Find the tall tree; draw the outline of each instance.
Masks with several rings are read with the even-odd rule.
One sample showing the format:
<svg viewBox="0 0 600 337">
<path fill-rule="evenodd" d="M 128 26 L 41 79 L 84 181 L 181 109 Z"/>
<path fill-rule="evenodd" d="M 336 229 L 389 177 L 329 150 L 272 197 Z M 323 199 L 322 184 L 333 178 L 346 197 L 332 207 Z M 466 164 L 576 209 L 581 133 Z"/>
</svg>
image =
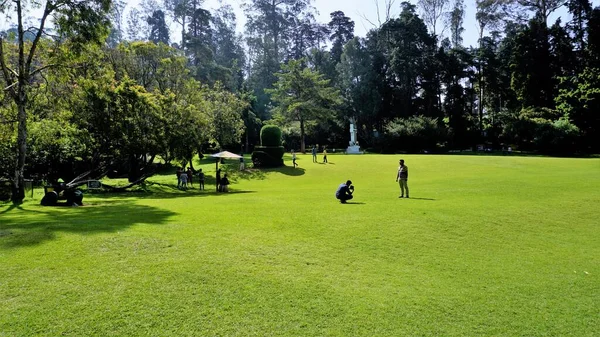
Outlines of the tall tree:
<svg viewBox="0 0 600 337">
<path fill-rule="evenodd" d="M 288 35 L 290 44 L 286 59 L 299 59 L 308 56 L 311 49 L 320 49 L 322 44 L 326 42 L 329 31 L 327 26 L 317 23 L 312 13 L 308 13 L 304 16 L 290 19 L 291 26 Z"/>
<path fill-rule="evenodd" d="M 187 4 L 191 6 L 188 8 L 189 16 L 189 23 L 184 46 L 187 54 L 190 58 L 192 63 L 196 68 L 196 78 L 204 83 L 215 83 L 211 73 L 214 68 L 214 57 L 213 30 L 211 24 L 212 17 L 209 11 L 200 7 L 200 1 L 192 0 Z"/>
<path fill-rule="evenodd" d="M 186 35 L 188 19 L 189 15 L 192 14 L 189 9 L 192 1 L 199 2 L 196 0 L 164 0 L 164 4 L 166 9 L 172 16 L 174 21 L 181 25 L 181 40 L 180 44 L 182 51 L 186 45 Z"/>
<path fill-rule="evenodd" d="M 273 110 L 278 115 L 288 121 L 296 121 L 300 123 L 301 141 L 301 152 L 305 152 L 305 143 L 306 123 L 317 119 L 324 120 L 332 116 L 336 105 L 340 103 L 339 91 L 330 86 L 330 81 L 323 78 L 323 75 L 317 72 L 303 66 L 304 60 L 291 60 L 286 64 L 282 65 L 282 72 L 275 75 L 279 78 L 274 88 L 266 91 L 272 95 L 272 100 L 278 104 Z"/>
<path fill-rule="evenodd" d="M 454 48 L 458 48 L 462 46 L 463 39 L 462 35 L 464 31 L 463 22 L 464 24 L 465 9 L 464 0 L 455 0 L 452 10 L 448 13 L 447 18 L 447 23 L 450 28 L 451 35 L 450 40 Z"/>
<path fill-rule="evenodd" d="M 225 5 L 216 10 L 212 16 L 213 32 L 214 59 L 218 66 L 227 70 L 229 80 L 223 80 L 223 85 L 231 90 L 235 91 L 240 90 L 242 85 L 244 76 L 243 72 L 246 65 L 246 58 L 244 50 L 242 46 L 242 36 L 236 33 L 236 17 L 231 6 Z"/>
<path fill-rule="evenodd" d="M 110 12 L 109 17 L 110 15 L 111 27 L 110 34 L 107 40 L 108 46 L 114 47 L 124 39 L 125 35 L 123 24 L 124 12 L 127 3 L 121 0 L 117 0 L 112 3 Z"/>
<path fill-rule="evenodd" d="M 555 11 L 566 4 L 566 0 L 516 0 L 522 6 L 534 13 L 542 23 L 546 26 L 548 26 L 548 19 L 551 14 Z"/>
<path fill-rule="evenodd" d="M 147 18 L 147 21 L 150 27 L 150 34 L 148 38 L 151 41 L 155 43 L 160 43 L 169 44 L 169 31 L 165 19 L 165 13 L 161 10 L 157 10 L 153 12 L 152 16 Z"/>
<path fill-rule="evenodd" d="M 418 0 L 418 6 L 420 7 L 423 20 L 429 28 L 430 32 L 437 38 L 437 27 L 442 18 L 446 13 L 449 2 L 449 0 Z M 443 27 L 441 34 L 442 34 L 446 27 Z"/>
<path fill-rule="evenodd" d="M 361 39 L 356 37 L 346 43 L 341 58 L 340 62 L 337 66 L 338 76 L 338 80 L 337 84 L 343 100 L 343 104 L 339 114 L 346 120 L 354 119 L 358 128 L 360 138 L 370 141 L 372 130 L 377 126 L 378 122 L 377 105 L 382 100 L 374 83 L 376 79 L 371 62 L 371 55 Z"/>
<path fill-rule="evenodd" d="M 52 65 L 40 65 L 37 61 L 39 45 L 46 28 L 49 19 L 55 17 L 54 23 L 59 33 L 63 36 L 62 40 L 78 44 L 89 42 L 100 41 L 108 35 L 108 28 L 110 24 L 108 16 L 111 0 L 90 0 L 85 2 L 69 0 L 46 0 L 37 25 L 33 30 L 36 36 L 31 43 L 25 43 L 25 34 L 33 28 L 25 28 L 28 2 L 20 0 L 0 2 L 0 13 L 16 18 L 17 24 L 17 37 L 18 53 L 16 64 L 11 64 L 11 60 L 6 58 L 4 46 L 4 38 L 0 37 L 0 67 L 3 75 L 8 85 L 6 89 L 17 107 L 18 113 L 17 117 L 18 125 L 16 169 L 14 174 L 12 199 L 14 203 L 21 203 L 24 198 L 24 171 L 27 153 L 27 107 L 29 100 L 29 87 L 43 71 Z"/>
<path fill-rule="evenodd" d="M 505 3 L 501 0 L 476 0 L 476 6 L 477 10 L 476 15 L 476 19 L 478 23 L 478 27 L 479 39 L 478 38 L 479 47 L 477 53 L 477 85 L 478 97 L 477 101 L 478 123 L 480 132 L 483 132 L 484 106 L 485 82 L 485 78 L 483 56 L 482 54 L 484 49 L 484 35 L 486 31 L 492 30 L 500 27 L 503 10 Z"/>
<path fill-rule="evenodd" d="M 335 11 L 330 14 L 331 20 L 328 24 L 329 28 L 331 32 L 330 38 L 332 42 L 331 52 L 331 56 L 335 63 L 339 63 L 341 59 L 342 54 L 344 45 L 354 37 L 354 33 L 355 23 L 341 11 Z"/>
<path fill-rule="evenodd" d="M 435 38 L 427 32 L 426 26 L 416 13 L 414 5 L 404 2 L 402 11 L 399 18 L 390 20 L 377 32 L 377 41 L 388 64 L 384 66 L 385 72 L 392 96 L 392 102 L 391 117 L 410 116 L 416 114 L 421 108 L 431 115 L 438 114 L 433 112 L 436 108 L 438 91 L 435 60 Z"/>
<path fill-rule="evenodd" d="M 279 70 L 281 62 L 285 59 L 290 42 L 289 35 L 292 24 L 292 19 L 309 10 L 312 0 L 250 0 L 243 6 L 247 17 L 246 28 L 246 43 L 248 47 L 249 75 L 249 82 L 253 88 L 257 101 L 257 114 L 264 119 L 268 119 L 268 112 L 269 97 L 264 90 L 271 87 L 277 79 L 274 74 Z"/>
<path fill-rule="evenodd" d="M 556 78 L 551 67 L 553 60 L 550 51 L 550 44 L 547 38 L 549 33 L 544 21 L 540 18 L 531 20 L 528 28 L 518 34 L 512 58 L 512 76 L 511 87 L 516 92 L 520 102 L 525 107 L 537 107 L 554 108 L 554 98 L 556 94 Z"/>
<path fill-rule="evenodd" d="M 573 35 L 574 41 L 578 50 L 581 51 L 585 50 L 586 46 L 586 25 L 589 19 L 592 9 L 591 3 L 587 0 L 568 0 L 567 7 L 572 16 L 572 19 L 568 25 Z"/>
</svg>

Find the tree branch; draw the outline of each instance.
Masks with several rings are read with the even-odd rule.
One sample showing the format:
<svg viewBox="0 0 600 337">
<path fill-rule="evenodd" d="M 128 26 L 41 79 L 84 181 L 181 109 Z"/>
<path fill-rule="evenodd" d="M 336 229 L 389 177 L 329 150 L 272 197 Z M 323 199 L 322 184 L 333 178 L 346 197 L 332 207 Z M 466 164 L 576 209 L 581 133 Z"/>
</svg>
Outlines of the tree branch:
<svg viewBox="0 0 600 337">
<path fill-rule="evenodd" d="M 16 78 L 17 74 L 17 73 L 6 65 L 5 59 L 5 55 L 3 46 L 4 40 L 1 36 L 0 39 L 0 66 L 4 77 L 8 85 L 9 86 L 4 89 L 5 91 L 9 90 L 11 95 L 15 98 L 16 93 L 13 88 L 14 85 L 19 82 L 13 80 L 15 76 Z M 12 84 L 9 82 L 13 82 Z M 12 74 L 13 76 L 10 75 Z"/>
<path fill-rule="evenodd" d="M 47 0 L 42 18 L 40 20 L 40 26 L 38 31 L 32 43 L 26 63 L 25 68 L 26 71 L 29 71 L 38 44 L 42 36 L 46 20 L 55 8 L 51 1 Z"/>
<path fill-rule="evenodd" d="M 50 64 L 45 66 L 44 66 L 37 69 L 30 73 L 29 76 L 32 77 L 36 74 L 41 72 L 46 69 L 59 66 L 59 64 Z"/>
</svg>

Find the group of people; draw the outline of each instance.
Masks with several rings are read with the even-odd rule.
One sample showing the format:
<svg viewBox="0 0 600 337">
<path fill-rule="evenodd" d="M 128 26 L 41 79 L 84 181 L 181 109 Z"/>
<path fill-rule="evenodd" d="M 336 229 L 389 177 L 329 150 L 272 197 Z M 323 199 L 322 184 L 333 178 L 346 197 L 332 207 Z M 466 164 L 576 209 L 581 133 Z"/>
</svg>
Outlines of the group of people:
<svg viewBox="0 0 600 337">
<path fill-rule="evenodd" d="M 229 186 L 230 182 L 226 173 L 221 178 L 221 169 L 218 169 L 216 174 L 217 192 L 228 192 L 229 190 Z"/>
<path fill-rule="evenodd" d="M 408 168 L 405 164 L 405 160 L 400 159 L 397 173 L 396 180 L 399 184 L 401 194 L 400 194 L 399 198 L 409 198 L 408 177 Z M 339 185 L 336 191 L 335 196 L 341 203 L 345 204 L 349 200 L 353 199 L 354 187 L 351 180 L 347 180 L 346 182 Z"/>
<path fill-rule="evenodd" d="M 190 166 L 186 171 L 185 166 L 177 169 L 176 173 L 177 179 L 177 188 L 179 189 L 186 190 L 188 187 L 188 185 L 193 188 L 193 179 L 194 173 Z M 204 182 L 205 178 L 204 174 L 200 168 L 197 173 L 199 184 L 199 189 L 204 191 Z"/>
<path fill-rule="evenodd" d="M 312 154 L 313 163 L 317 163 L 318 162 L 317 155 L 318 151 L 317 146 L 319 145 L 315 146 L 313 145 L 311 152 Z M 299 166 L 296 161 L 297 157 L 295 152 L 292 148 L 291 153 L 293 165 L 294 168 L 298 166 Z M 325 146 L 322 153 L 323 155 L 323 163 L 328 163 L 327 156 L 327 150 Z"/>
<path fill-rule="evenodd" d="M 313 145 L 311 152 L 312 154 L 313 163 L 317 163 L 318 161 L 317 157 L 318 149 L 318 145 L 316 146 Z M 323 159 L 322 163 L 328 163 L 327 156 L 327 148 L 325 147 L 323 147 L 323 153 L 322 151 Z"/>
<path fill-rule="evenodd" d="M 408 177 L 408 168 L 405 164 L 404 160 L 400 158 L 396 178 L 396 180 L 399 184 L 400 190 L 400 194 L 399 198 L 409 198 Z M 339 185 L 334 196 L 342 203 L 347 203 L 347 200 L 353 199 L 354 187 L 351 180 L 347 180 L 347 181 Z M 193 172 L 191 168 L 186 169 L 183 167 L 177 169 L 178 189 L 187 189 L 188 184 L 193 188 Z M 221 169 L 218 169 L 216 173 L 217 192 L 228 192 L 230 182 L 226 173 L 221 178 Z M 200 190 L 204 190 L 204 174 L 201 168 L 197 173 L 199 181 L 199 186 Z M 294 167 L 299 166 L 296 162 L 296 153 L 292 150 L 292 158 Z M 313 146 L 312 150 L 313 158 L 313 162 L 316 162 L 316 147 Z M 324 149 L 324 160 L 326 163 L 326 149 Z"/>
</svg>

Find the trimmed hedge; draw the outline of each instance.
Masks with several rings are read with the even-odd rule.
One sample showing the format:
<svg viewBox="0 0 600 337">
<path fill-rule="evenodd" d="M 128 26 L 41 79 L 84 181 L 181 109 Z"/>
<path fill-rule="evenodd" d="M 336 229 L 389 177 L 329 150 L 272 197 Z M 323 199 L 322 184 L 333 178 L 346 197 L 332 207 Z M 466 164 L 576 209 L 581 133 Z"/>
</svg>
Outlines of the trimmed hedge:
<svg viewBox="0 0 600 337">
<path fill-rule="evenodd" d="M 281 141 L 282 135 L 281 129 L 277 126 L 273 125 L 266 125 L 262 127 L 260 134 L 261 145 L 268 147 L 278 147 L 282 145 Z"/>
<path fill-rule="evenodd" d="M 252 160 L 255 167 L 279 167 L 284 165 L 283 160 L 284 149 L 282 146 L 276 147 L 256 146 L 252 155 Z"/>
</svg>

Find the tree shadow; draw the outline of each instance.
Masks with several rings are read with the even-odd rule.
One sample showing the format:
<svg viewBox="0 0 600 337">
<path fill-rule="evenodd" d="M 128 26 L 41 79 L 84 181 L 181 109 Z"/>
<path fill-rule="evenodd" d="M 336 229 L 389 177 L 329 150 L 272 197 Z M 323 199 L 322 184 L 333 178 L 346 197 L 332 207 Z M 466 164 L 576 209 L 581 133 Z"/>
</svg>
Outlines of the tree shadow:
<svg viewBox="0 0 600 337">
<path fill-rule="evenodd" d="M 266 179 L 267 175 L 271 173 L 279 173 L 284 174 L 290 176 L 299 176 L 304 175 L 306 170 L 304 168 L 298 167 L 294 168 L 293 166 L 283 166 L 275 168 L 251 169 L 247 169 L 243 171 L 233 172 L 231 175 L 232 181 L 236 182 L 236 179 L 253 180 L 262 180 Z"/>
<path fill-rule="evenodd" d="M 19 205 L 11 203 L 6 209 L 0 212 L 0 215 L 11 211 L 12 210 L 16 208 L 19 209 L 23 209 L 21 205 Z"/>
<path fill-rule="evenodd" d="M 259 169 L 250 168 L 239 172 L 234 175 L 234 179 L 237 178 L 247 180 L 263 180 L 267 177 L 264 171 L 260 169 Z M 213 180 L 213 186 L 215 182 Z"/>
<path fill-rule="evenodd" d="M 287 166 L 283 166 L 272 170 L 275 172 L 281 173 L 290 176 L 300 176 L 305 174 L 305 169 L 300 167 Z"/>
<path fill-rule="evenodd" d="M 36 211 L 42 215 L 26 215 L 32 210 L 13 211 L 7 219 L 0 224 L 0 249 L 9 249 L 37 245 L 56 238 L 56 233 L 63 232 L 87 235 L 91 234 L 117 232 L 137 224 L 159 225 L 163 224 L 176 213 L 157 208 L 144 205 L 138 205 L 131 202 L 121 200 L 117 202 L 103 202 L 96 205 L 92 204 L 82 207 L 39 207 L 44 210 Z"/>
<path fill-rule="evenodd" d="M 96 194 L 104 200 L 129 198 L 133 197 L 141 199 L 168 199 L 196 197 L 210 197 L 219 196 L 223 194 L 237 194 L 256 193 L 256 191 L 240 190 L 236 189 L 234 184 L 230 186 L 230 191 L 225 193 L 217 192 L 215 183 L 210 184 L 205 183 L 205 190 L 199 190 L 198 186 L 184 190 L 179 189 L 176 185 L 152 182 L 153 187 L 152 190 L 138 190 L 113 193 L 107 192 Z M 84 205 L 87 205 L 85 197 L 84 199 Z"/>
</svg>

